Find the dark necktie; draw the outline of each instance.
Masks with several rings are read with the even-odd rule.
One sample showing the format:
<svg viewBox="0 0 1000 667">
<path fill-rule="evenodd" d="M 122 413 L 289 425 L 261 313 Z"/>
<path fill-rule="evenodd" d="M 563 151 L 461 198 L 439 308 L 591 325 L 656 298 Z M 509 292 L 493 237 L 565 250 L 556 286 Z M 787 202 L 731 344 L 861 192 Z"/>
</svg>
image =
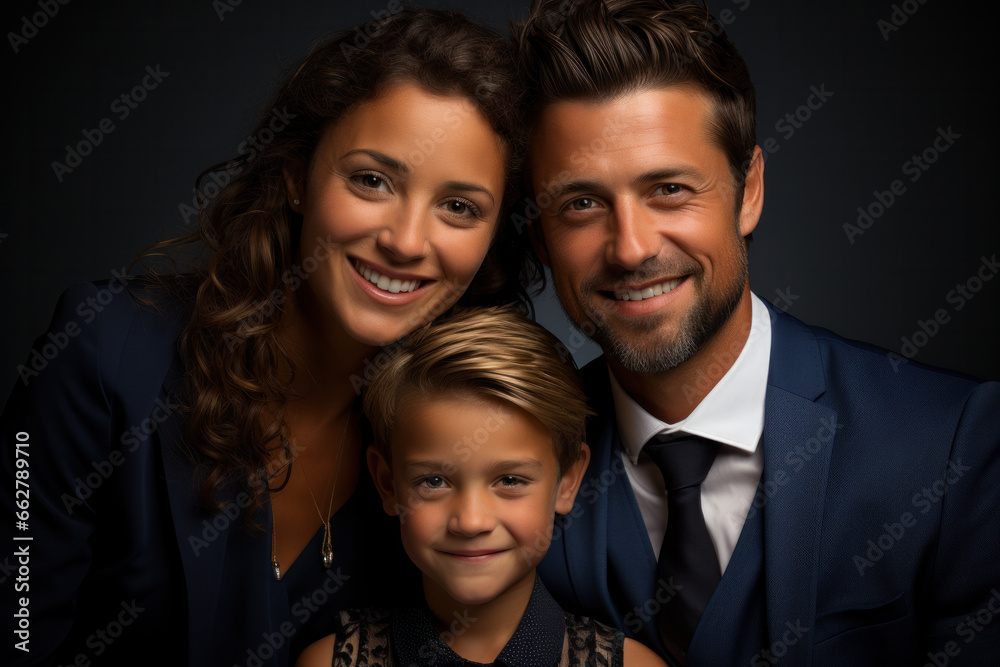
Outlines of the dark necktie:
<svg viewBox="0 0 1000 667">
<path fill-rule="evenodd" d="M 658 586 L 670 586 L 674 596 L 663 604 L 657 616 L 658 629 L 666 644 L 674 650 L 679 649 L 682 657 L 687 650 L 696 627 L 721 577 L 718 558 L 706 526 L 701 504 L 701 485 L 708 473 L 719 449 L 719 443 L 699 437 L 684 435 L 680 439 L 668 440 L 656 435 L 643 448 L 663 474 L 668 500 L 668 522 L 657 564 Z"/>
</svg>

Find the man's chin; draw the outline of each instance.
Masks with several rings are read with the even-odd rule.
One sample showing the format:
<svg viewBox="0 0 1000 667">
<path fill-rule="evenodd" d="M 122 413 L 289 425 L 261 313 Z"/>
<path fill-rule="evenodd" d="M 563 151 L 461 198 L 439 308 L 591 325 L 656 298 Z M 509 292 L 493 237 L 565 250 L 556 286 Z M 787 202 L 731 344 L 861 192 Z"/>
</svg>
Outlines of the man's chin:
<svg viewBox="0 0 1000 667">
<path fill-rule="evenodd" d="M 591 337 L 602 349 L 607 357 L 629 372 L 645 374 L 663 373 L 677 367 L 692 357 L 697 351 L 698 347 L 696 343 L 678 332 L 666 332 L 660 327 L 655 327 L 644 335 L 633 327 L 625 330 L 602 327 L 596 327 Z"/>
</svg>

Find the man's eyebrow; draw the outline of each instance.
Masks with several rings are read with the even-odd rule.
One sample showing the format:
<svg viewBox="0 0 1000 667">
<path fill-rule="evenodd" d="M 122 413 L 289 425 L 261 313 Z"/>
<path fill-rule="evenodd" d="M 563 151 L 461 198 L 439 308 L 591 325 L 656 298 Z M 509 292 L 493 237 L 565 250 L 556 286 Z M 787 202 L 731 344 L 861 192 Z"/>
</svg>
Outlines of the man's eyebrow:
<svg viewBox="0 0 1000 667">
<path fill-rule="evenodd" d="M 386 166 L 402 174 L 407 174 L 411 169 L 404 163 L 380 152 L 368 149 L 354 149 L 344 154 L 341 159 L 357 154 L 367 155 L 377 162 Z"/>
<path fill-rule="evenodd" d="M 687 167 L 679 167 L 677 168 L 667 168 L 650 170 L 633 179 L 633 183 L 639 185 L 655 181 L 668 181 L 680 178 L 704 179 L 703 174 L 695 169 Z M 589 179 L 577 179 L 551 184 L 546 192 L 551 198 L 556 199 L 563 196 L 580 192 L 594 192 L 606 189 L 601 182 Z"/>
<path fill-rule="evenodd" d="M 634 179 L 634 183 L 639 184 L 644 184 L 653 181 L 668 181 L 680 178 L 685 178 L 704 179 L 703 174 L 694 168 L 686 167 L 678 167 L 674 168 L 655 169 L 644 173 Z"/>
<path fill-rule="evenodd" d="M 593 191 L 602 189 L 602 185 L 598 181 L 582 179 L 553 184 L 547 189 L 547 194 L 554 199 L 570 194 L 587 191 Z"/>
</svg>

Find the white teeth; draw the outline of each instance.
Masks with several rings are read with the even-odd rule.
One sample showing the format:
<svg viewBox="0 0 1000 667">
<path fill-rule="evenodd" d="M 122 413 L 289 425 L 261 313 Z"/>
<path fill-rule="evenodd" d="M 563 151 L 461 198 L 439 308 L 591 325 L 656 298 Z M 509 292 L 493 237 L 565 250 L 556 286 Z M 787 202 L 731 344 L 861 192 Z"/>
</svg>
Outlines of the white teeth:
<svg viewBox="0 0 1000 667">
<path fill-rule="evenodd" d="M 636 301 L 651 298 L 666 293 L 670 291 L 680 284 L 681 279 L 674 279 L 639 290 L 621 289 L 614 290 L 614 295 L 617 300 L 629 301 L 630 300 Z"/>
<path fill-rule="evenodd" d="M 404 280 L 392 278 L 381 274 L 367 266 L 355 261 L 355 266 L 359 273 L 367 280 L 378 288 L 391 293 L 405 293 L 413 291 L 421 284 L 421 280 Z"/>
</svg>

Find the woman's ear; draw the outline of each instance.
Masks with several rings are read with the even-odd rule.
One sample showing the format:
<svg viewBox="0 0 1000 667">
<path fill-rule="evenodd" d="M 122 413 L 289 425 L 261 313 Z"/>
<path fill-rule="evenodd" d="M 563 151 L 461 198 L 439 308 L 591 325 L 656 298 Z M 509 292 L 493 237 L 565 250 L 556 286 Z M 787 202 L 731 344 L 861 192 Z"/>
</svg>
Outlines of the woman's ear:
<svg viewBox="0 0 1000 667">
<path fill-rule="evenodd" d="M 590 458 L 589 446 L 585 443 L 581 443 L 580 457 L 564 471 L 560 480 L 557 493 L 555 511 L 560 514 L 567 514 L 571 511 L 584 474 L 588 466 Z"/>
<path fill-rule="evenodd" d="M 400 512 L 400 507 L 393 483 L 393 475 L 391 466 L 374 445 L 368 447 L 366 456 L 369 470 L 383 503 L 383 509 L 389 516 L 397 516 Z"/>
<path fill-rule="evenodd" d="M 294 211 L 301 214 L 304 209 L 306 168 L 304 160 L 286 160 L 283 169 L 283 176 L 285 184 L 289 207 Z"/>
</svg>

